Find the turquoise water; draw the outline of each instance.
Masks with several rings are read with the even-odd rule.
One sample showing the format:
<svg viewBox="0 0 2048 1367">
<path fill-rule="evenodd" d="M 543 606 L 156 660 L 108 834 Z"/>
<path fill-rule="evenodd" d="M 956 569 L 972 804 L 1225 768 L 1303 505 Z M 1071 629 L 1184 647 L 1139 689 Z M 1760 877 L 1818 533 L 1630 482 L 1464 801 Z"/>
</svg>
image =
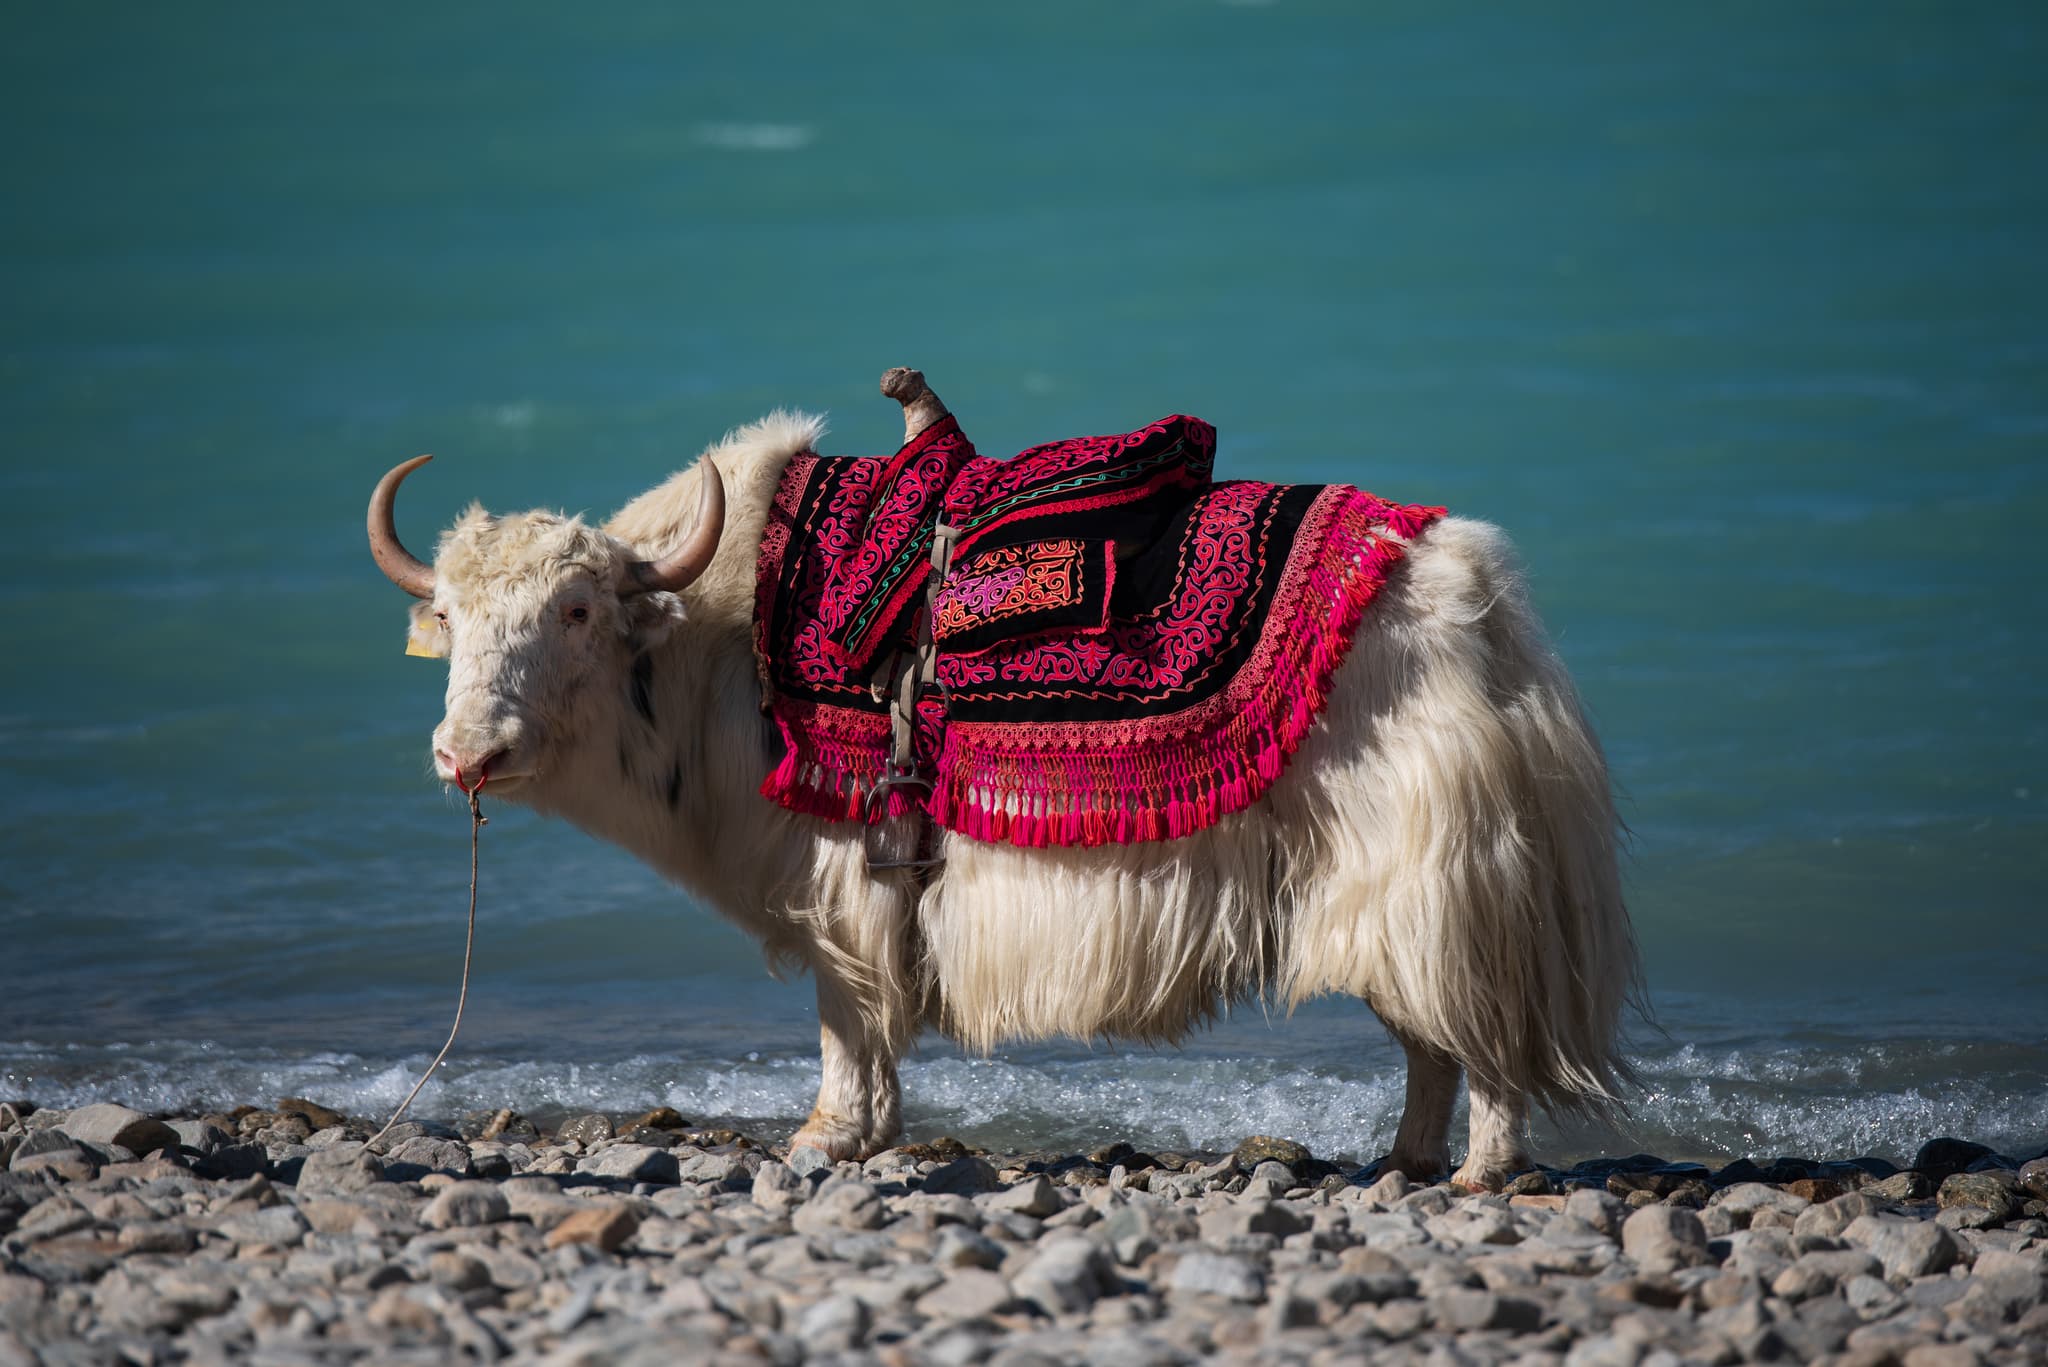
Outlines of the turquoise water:
<svg viewBox="0 0 2048 1367">
<path fill-rule="evenodd" d="M 896 420 L 873 386 L 886 365 L 921 365 L 989 452 L 1190 410 L 1219 426 L 1224 474 L 1354 483 L 1507 526 L 1610 749 L 1635 840 L 1629 883 L 1662 1030 L 1637 1032 L 1649 1089 L 1624 1137 L 1543 1134 L 1553 1151 L 1628 1142 L 1670 1153 L 1905 1152 L 1938 1131 L 2031 1151 L 2048 1144 L 2048 715 L 2037 537 L 2048 515 L 2047 27 L 2036 6 L 1570 6 L 1513 18 L 1432 7 L 1192 3 L 892 8 L 894 27 L 842 6 L 356 9 L 44 10 L 15 20 L 0 65 L 11 123 L 0 244 L 0 507 L 0 1093 L 182 1104 L 302 1091 L 372 1110 L 397 1099 L 445 1030 L 459 964 L 466 822 L 425 765 L 441 670 L 399 654 L 404 601 L 370 566 L 359 529 L 369 484 L 398 458 L 440 455 L 408 488 L 400 527 L 422 549 L 465 501 L 606 511 L 773 405 L 830 410 L 836 451 L 889 450 Z M 639 1105 L 794 1121 L 815 1081 L 808 987 L 767 982 L 752 948 L 615 850 L 509 810 L 489 828 L 473 1020 L 428 1107 Z M 1399 1099 L 1392 1052 L 1362 1009 L 1332 1002 L 1271 1025 L 1254 1012 L 1174 1052 L 1023 1048 L 981 1062 L 933 1041 L 909 1070 L 911 1126 L 1005 1141 L 1199 1143 L 1282 1129 L 1333 1153 L 1383 1149 Z"/>
</svg>

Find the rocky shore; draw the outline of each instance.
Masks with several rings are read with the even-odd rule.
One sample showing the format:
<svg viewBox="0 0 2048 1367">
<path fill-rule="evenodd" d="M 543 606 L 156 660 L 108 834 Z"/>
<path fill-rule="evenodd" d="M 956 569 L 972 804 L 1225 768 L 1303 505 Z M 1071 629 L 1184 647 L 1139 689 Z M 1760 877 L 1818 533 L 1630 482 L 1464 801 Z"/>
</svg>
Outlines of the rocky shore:
<svg viewBox="0 0 2048 1367">
<path fill-rule="evenodd" d="M 1645 1155 L 1525 1173 L 1502 1195 L 1475 1194 L 1321 1161 L 1294 1142 L 1257 1135 L 1229 1154 L 1142 1153 L 1120 1144 L 1086 1155 L 984 1154 L 947 1139 L 837 1165 L 811 1149 L 785 1154 L 730 1129 L 696 1127 L 666 1108 L 635 1118 L 583 1115 L 546 1134 L 511 1110 L 473 1115 L 456 1128 L 409 1122 L 371 1146 L 372 1125 L 296 1098 L 266 1109 L 166 1119 L 103 1103 L 67 1112 L 0 1105 L 0 1364 L 540 1362 L 573 1365 L 719 1363 L 1151 1364 L 1190 1361 L 1640 1364 L 1808 1361 L 1915 1366 L 2048 1361 L 2048 1157 L 2026 1161 L 1953 1139 L 1931 1140 L 1906 1170 L 1881 1161 L 1676 1164 Z"/>
</svg>

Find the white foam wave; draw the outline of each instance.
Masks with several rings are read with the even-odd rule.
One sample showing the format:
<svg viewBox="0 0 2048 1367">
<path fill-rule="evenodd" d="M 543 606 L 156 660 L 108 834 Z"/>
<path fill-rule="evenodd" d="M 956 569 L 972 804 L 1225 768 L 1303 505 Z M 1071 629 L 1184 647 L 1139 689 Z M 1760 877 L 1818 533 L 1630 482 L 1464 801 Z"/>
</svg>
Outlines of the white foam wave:
<svg viewBox="0 0 2048 1367">
<path fill-rule="evenodd" d="M 1399 1069 L 1364 1075 L 1264 1058 L 1106 1052 L 1081 1058 L 969 1058 L 936 1051 L 904 1067 L 906 1127 L 914 1138 L 948 1133 L 995 1147 L 1081 1150 L 1118 1139 L 1151 1149 L 1221 1150 L 1256 1132 L 1286 1135 L 1331 1158 L 1368 1159 L 1387 1151 L 1403 1099 Z M 2032 1074 L 1962 1073 L 1939 1077 L 1924 1054 L 1901 1063 L 1881 1050 L 1703 1049 L 1689 1046 L 1638 1060 L 1648 1085 L 1618 1135 L 1537 1125 L 1535 1150 L 1551 1162 L 1634 1148 L 1680 1158 L 1877 1155 L 1903 1162 L 1928 1138 L 1946 1134 L 1979 1140 L 2021 1158 L 2048 1147 L 2048 1092 Z M 347 1052 L 251 1053 L 185 1042 L 86 1047 L 0 1041 L 0 1094 L 65 1107 L 111 1099 L 158 1112 L 190 1111 L 303 1094 L 363 1117 L 377 1117 L 401 1100 L 427 1062 L 426 1055 L 373 1058 Z M 476 1058 L 451 1062 L 423 1090 L 415 1112 L 448 1120 L 472 1110 L 510 1106 L 544 1119 L 591 1110 L 624 1112 L 664 1103 L 696 1119 L 733 1118 L 754 1123 L 770 1135 L 793 1128 L 809 1110 L 820 1078 L 815 1057 L 791 1055 L 688 1060 L 639 1053 L 628 1058 L 588 1061 Z"/>
</svg>

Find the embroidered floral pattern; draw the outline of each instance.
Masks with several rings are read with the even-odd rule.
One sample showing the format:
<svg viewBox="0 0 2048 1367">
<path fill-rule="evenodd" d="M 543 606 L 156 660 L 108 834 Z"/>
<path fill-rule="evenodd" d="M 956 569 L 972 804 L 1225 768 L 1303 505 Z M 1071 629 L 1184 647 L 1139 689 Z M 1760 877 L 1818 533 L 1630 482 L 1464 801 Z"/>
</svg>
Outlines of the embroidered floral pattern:
<svg viewBox="0 0 2048 1367">
<path fill-rule="evenodd" d="M 943 655 L 967 655 L 1060 626 L 1074 632 L 1098 632 L 1105 627 L 1114 575 L 1113 544 L 1069 539 L 1014 544 L 980 552 L 957 562 L 934 600 L 933 635 Z"/>
</svg>

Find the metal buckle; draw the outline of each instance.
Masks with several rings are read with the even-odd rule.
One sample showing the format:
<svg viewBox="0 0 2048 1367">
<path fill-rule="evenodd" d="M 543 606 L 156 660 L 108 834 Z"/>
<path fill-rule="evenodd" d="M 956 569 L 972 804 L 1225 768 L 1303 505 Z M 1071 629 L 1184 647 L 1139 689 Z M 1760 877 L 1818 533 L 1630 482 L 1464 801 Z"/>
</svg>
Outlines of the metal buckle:
<svg viewBox="0 0 2048 1367">
<path fill-rule="evenodd" d="M 882 778 L 869 792 L 863 803 L 864 851 L 869 871 L 906 869 L 925 870 L 943 863 L 943 856 L 939 853 L 936 828 L 922 802 L 933 793 L 933 783 L 918 773 L 915 765 L 899 766 L 891 760 Z M 918 789 L 918 798 L 908 815 L 891 821 L 887 814 L 887 800 L 894 792 L 906 789 Z"/>
</svg>

